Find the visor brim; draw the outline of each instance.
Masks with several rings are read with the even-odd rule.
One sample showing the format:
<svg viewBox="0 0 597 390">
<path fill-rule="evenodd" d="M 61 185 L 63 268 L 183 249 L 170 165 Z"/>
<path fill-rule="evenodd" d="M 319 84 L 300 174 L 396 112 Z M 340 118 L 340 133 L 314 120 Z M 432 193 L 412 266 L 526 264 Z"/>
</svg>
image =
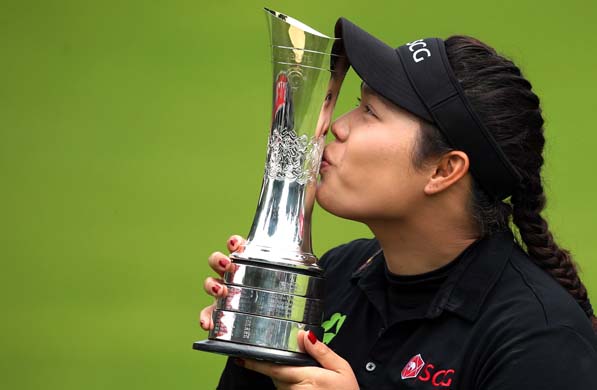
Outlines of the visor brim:
<svg viewBox="0 0 597 390">
<path fill-rule="evenodd" d="M 341 46 L 346 54 L 349 63 L 358 75 L 371 89 L 391 102 L 429 122 L 433 122 L 432 117 L 412 86 L 404 69 L 400 58 L 396 50 L 341 16 L 337 22 L 335 28 L 335 36 L 342 40 Z"/>
</svg>

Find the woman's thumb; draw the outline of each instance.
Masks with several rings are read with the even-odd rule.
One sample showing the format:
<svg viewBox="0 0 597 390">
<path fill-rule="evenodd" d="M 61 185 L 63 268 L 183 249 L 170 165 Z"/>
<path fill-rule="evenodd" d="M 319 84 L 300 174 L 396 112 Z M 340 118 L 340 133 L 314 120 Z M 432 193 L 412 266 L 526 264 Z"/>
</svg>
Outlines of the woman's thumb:
<svg viewBox="0 0 597 390">
<path fill-rule="evenodd" d="M 306 332 L 302 332 L 303 344 L 306 352 L 316 360 L 318 361 L 323 368 L 339 372 L 350 368 L 348 362 L 339 356 L 326 345 L 317 339 L 316 335 L 311 331 Z"/>
</svg>

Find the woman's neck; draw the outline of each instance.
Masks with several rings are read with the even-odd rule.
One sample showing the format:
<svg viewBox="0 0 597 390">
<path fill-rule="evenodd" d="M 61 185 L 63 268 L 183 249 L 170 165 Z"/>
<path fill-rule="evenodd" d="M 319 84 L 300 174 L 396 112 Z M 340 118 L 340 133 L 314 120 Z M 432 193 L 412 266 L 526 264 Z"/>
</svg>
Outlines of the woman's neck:
<svg viewBox="0 0 597 390">
<path fill-rule="evenodd" d="M 389 271 L 398 275 L 416 275 L 432 271 L 441 267 L 453 260 L 470 245 L 479 238 L 478 233 L 471 222 L 466 220 L 448 219 L 441 218 L 435 212 L 427 217 L 419 214 L 417 218 L 410 220 L 387 220 L 366 223 L 378 239 L 384 254 Z M 442 220 L 451 222 L 449 224 L 441 223 Z"/>
</svg>

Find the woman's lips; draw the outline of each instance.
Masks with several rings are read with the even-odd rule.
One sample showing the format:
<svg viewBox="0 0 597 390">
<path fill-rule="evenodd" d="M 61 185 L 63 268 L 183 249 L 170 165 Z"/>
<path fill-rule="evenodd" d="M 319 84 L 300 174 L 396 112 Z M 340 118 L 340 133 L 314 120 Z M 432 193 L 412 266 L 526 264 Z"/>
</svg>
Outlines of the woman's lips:
<svg viewBox="0 0 597 390">
<path fill-rule="evenodd" d="M 328 160 L 326 157 L 326 155 L 324 152 L 320 166 L 320 172 L 325 169 L 332 165 Z"/>
</svg>

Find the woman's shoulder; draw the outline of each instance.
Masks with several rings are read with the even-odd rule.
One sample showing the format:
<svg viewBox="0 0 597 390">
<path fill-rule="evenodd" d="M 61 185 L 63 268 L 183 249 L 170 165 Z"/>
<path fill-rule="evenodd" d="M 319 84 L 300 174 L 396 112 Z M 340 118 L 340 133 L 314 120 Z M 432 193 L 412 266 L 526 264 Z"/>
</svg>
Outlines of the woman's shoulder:
<svg viewBox="0 0 597 390">
<path fill-rule="evenodd" d="M 551 275 L 536 264 L 519 246 L 515 245 L 507 265 L 496 287 L 489 298 L 487 308 L 500 311 L 501 328 L 519 330 L 523 328 L 546 329 L 569 329 L 577 333 L 581 337 L 586 339 L 597 348 L 597 339 L 588 318 L 585 313 L 569 292 L 555 279 Z"/>
<path fill-rule="evenodd" d="M 597 339 L 587 316 L 569 292 L 535 262 L 519 245 L 514 244 L 493 287 L 488 291 L 478 316 L 468 329 L 469 339 L 465 356 L 473 356 L 472 360 L 476 362 L 471 367 L 476 388 L 490 389 L 497 388 L 550 388 L 585 388 L 597 365 Z"/>
<path fill-rule="evenodd" d="M 378 241 L 372 238 L 360 238 L 338 246 L 327 251 L 320 259 L 318 264 L 324 269 L 326 274 L 339 272 L 351 274 L 370 257 L 378 251 L 380 247 Z"/>
</svg>

